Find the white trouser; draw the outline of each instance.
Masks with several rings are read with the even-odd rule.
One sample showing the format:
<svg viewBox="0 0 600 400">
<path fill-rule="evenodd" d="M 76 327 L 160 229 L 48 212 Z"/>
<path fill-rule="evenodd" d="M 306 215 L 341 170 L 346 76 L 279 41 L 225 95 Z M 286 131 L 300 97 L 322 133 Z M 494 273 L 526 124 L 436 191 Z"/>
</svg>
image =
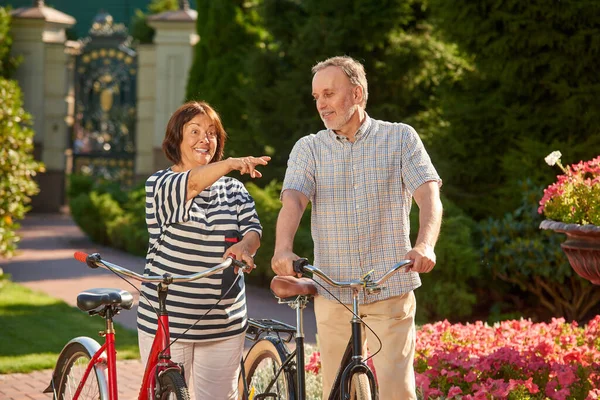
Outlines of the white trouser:
<svg viewBox="0 0 600 400">
<path fill-rule="evenodd" d="M 238 393 L 238 380 L 245 336 L 242 334 L 237 336 L 217 341 L 203 342 L 175 342 L 171 347 L 171 356 L 173 361 L 184 364 L 186 382 L 190 388 L 190 393 L 194 393 L 196 400 L 214 399 L 233 400 L 237 399 Z M 154 336 L 138 330 L 139 345 L 142 362 L 145 364 L 149 355 Z"/>
</svg>

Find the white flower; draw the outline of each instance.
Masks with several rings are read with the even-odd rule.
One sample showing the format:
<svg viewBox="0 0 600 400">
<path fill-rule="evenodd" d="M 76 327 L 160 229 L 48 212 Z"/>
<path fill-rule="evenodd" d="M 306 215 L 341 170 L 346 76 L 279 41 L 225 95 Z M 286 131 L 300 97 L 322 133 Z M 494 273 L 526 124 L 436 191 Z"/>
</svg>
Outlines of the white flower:
<svg viewBox="0 0 600 400">
<path fill-rule="evenodd" d="M 560 151 L 554 151 L 544 158 L 545 162 L 550 166 L 554 166 L 560 159 L 562 155 Z"/>
</svg>

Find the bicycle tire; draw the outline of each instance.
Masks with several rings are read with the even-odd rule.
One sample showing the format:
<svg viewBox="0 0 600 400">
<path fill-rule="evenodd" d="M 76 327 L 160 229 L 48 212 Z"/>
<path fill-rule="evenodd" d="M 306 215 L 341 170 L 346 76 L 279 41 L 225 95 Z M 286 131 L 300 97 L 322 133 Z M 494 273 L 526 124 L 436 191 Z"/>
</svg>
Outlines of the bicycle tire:
<svg viewBox="0 0 600 400">
<path fill-rule="evenodd" d="M 264 399 L 273 400 L 295 400 L 293 379 L 287 371 L 282 371 L 275 381 L 275 375 L 283 363 L 287 353 L 280 342 L 274 343 L 270 340 L 266 339 L 261 339 L 254 344 L 249 351 L 244 361 L 244 368 L 246 375 L 246 380 L 250 397 L 248 400 Z M 243 381 L 240 379 L 239 389 L 240 399 L 243 399 L 244 391 Z M 274 383 L 267 393 L 266 390 L 270 383 Z"/>
<path fill-rule="evenodd" d="M 368 377 L 365 373 L 359 372 L 352 375 L 350 390 L 350 400 L 374 400 L 372 397 L 370 383 Z"/>
<path fill-rule="evenodd" d="M 183 400 L 190 400 L 189 392 L 183 377 L 179 371 L 172 370 L 168 370 L 159 376 L 160 391 L 161 389 L 159 398 L 162 400 L 172 399 Z"/>
<path fill-rule="evenodd" d="M 57 363 L 58 370 L 54 381 L 58 383 L 58 390 L 54 394 L 54 399 L 63 400 L 72 399 L 83 376 L 89 362 L 93 356 L 89 348 L 79 342 L 75 341 L 69 343 L 62 352 Z M 81 392 L 78 399 L 86 400 L 84 399 L 108 400 L 108 394 L 105 389 L 107 385 L 104 372 L 106 368 L 104 364 L 96 364 L 89 375 Z"/>
</svg>

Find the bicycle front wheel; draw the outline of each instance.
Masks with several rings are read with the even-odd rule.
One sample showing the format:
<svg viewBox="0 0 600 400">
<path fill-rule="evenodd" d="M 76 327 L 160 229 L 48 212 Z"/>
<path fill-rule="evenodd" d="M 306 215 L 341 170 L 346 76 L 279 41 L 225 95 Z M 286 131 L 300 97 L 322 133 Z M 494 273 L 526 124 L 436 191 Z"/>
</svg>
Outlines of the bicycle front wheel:
<svg viewBox="0 0 600 400">
<path fill-rule="evenodd" d="M 177 371 L 173 370 L 166 370 L 159 378 L 159 382 L 161 390 L 160 399 L 163 400 L 173 399 L 180 400 L 189 400 L 190 396 L 184 379 L 181 374 Z"/>
<path fill-rule="evenodd" d="M 264 399 L 289 400 L 295 399 L 294 388 L 291 376 L 282 367 L 286 352 L 279 346 L 277 346 L 269 340 L 263 339 L 255 343 L 248 353 L 244 362 L 244 366 L 249 395 L 248 400 L 252 400 L 257 398 Z M 239 386 L 240 399 L 242 398 L 244 388 L 242 380 Z"/>
<path fill-rule="evenodd" d="M 369 379 L 365 373 L 356 373 L 352 376 L 351 383 L 350 391 L 350 395 L 351 400 L 373 400 L 371 393 L 371 389 Z"/>
<path fill-rule="evenodd" d="M 60 370 L 56 372 L 56 377 L 55 381 L 58 385 L 58 389 L 54 394 L 54 399 L 64 400 L 73 398 L 83 377 L 89 362 L 93 356 L 89 349 L 81 343 L 77 342 L 71 342 L 63 351 L 60 356 L 57 366 Z M 88 376 L 85 382 L 78 398 L 83 400 L 87 399 L 104 400 L 108 400 L 108 395 L 106 391 L 107 385 L 103 371 L 104 367 L 96 364 Z"/>
</svg>

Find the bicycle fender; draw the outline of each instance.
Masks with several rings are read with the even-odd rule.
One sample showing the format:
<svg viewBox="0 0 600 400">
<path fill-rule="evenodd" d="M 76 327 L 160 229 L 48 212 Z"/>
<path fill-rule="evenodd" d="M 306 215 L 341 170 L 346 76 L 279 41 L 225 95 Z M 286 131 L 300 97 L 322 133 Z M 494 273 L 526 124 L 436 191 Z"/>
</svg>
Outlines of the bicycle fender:
<svg viewBox="0 0 600 400">
<path fill-rule="evenodd" d="M 64 354 L 75 344 L 79 344 L 83 346 L 91 357 L 101 348 L 100 344 L 92 338 L 82 336 L 71 339 L 63 348 L 60 353 L 55 367 L 53 371 L 51 380 L 49 386 L 42 393 L 55 393 L 55 384 L 58 384 L 57 379 L 58 372 L 63 370 L 68 360 L 66 359 Z M 94 373 L 99 377 L 98 381 L 100 385 L 100 390 L 101 398 L 108 398 L 108 388 L 104 373 L 104 368 L 94 368 Z"/>
</svg>

